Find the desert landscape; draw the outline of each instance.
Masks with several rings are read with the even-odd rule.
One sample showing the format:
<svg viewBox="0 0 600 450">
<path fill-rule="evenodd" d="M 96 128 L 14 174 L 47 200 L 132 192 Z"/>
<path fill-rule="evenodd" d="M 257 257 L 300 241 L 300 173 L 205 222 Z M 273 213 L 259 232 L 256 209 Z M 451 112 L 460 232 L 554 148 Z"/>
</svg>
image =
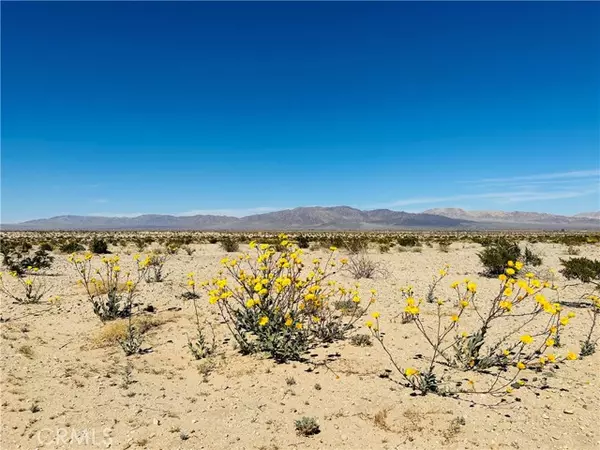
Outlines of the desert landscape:
<svg viewBox="0 0 600 450">
<path fill-rule="evenodd" d="M 582 341 L 595 346 L 600 330 L 588 334 L 600 307 L 593 296 L 598 274 L 586 283 L 565 277 L 563 261 L 578 258 L 598 259 L 600 234 L 592 232 L 384 232 L 221 233 L 215 232 L 14 232 L 2 233 L 4 263 L 53 260 L 44 268 L 24 266 L 20 275 L 11 276 L 4 267 L 2 302 L 2 448 L 110 448 L 195 449 L 374 448 L 389 449 L 442 448 L 591 449 L 600 447 L 597 412 L 600 401 L 599 352 L 582 352 Z M 241 309 L 261 309 L 255 335 L 247 343 L 261 342 L 260 330 L 270 327 L 274 336 L 303 325 L 302 335 L 289 334 L 276 350 L 258 345 L 244 353 L 235 336 L 235 316 L 222 314 L 225 301 L 234 306 L 237 295 L 256 302 Z M 461 365 L 455 339 L 474 336 L 498 295 L 503 302 L 514 297 L 514 306 L 490 326 L 481 354 L 498 341 L 504 346 L 489 350 L 495 360 L 484 366 L 484 356 Z M 349 301 L 323 295 L 323 301 L 305 318 L 310 293 L 319 293 L 326 288 L 286 291 L 284 273 L 292 273 L 292 281 L 323 277 L 320 284 L 348 289 Z M 259 260 L 266 254 L 278 279 L 268 276 L 253 294 L 233 288 L 240 272 L 227 270 Z M 125 303 L 132 292 L 131 308 L 111 317 L 94 312 L 92 300 L 107 303 L 111 281 L 99 281 L 107 266 L 133 282 L 116 285 L 114 292 Z M 479 253 L 516 242 L 520 257 L 501 266 L 501 275 L 488 274 Z M 288 292 L 287 303 L 303 304 L 277 329 L 277 308 L 269 310 L 269 298 Z M 449 332 L 448 362 L 437 357 L 419 327 L 435 342 L 438 320 Z M 545 304 L 532 292 L 519 301 L 516 294 L 546 281 Z M 317 327 L 328 320 L 343 331 L 325 340 Z M 23 294 L 27 287 L 42 287 L 41 298 L 29 300 Z M 291 349 L 287 344 L 300 336 L 310 336 L 305 348 Z M 558 330 L 546 332 L 548 317 L 557 318 Z M 227 278 L 232 294 L 214 287 Z M 90 274 L 95 278 L 89 291 L 81 280 Z M 497 293 L 502 283 L 516 292 Z M 91 269 L 82 276 L 77 268 L 88 264 Z M 134 278 L 141 267 L 143 279 Z"/>
<path fill-rule="evenodd" d="M 600 368 L 600 2 L 238 1 L 0 1 L 1 58 L 0 213 L 0 449 L 232 450 L 600 450 Z"/>
</svg>

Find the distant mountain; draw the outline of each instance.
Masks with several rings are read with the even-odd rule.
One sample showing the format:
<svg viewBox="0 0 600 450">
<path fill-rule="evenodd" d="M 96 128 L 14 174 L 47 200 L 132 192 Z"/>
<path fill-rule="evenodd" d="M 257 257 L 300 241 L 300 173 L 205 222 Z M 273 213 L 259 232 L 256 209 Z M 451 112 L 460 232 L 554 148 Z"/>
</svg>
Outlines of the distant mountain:
<svg viewBox="0 0 600 450">
<path fill-rule="evenodd" d="M 424 213 L 438 215 L 459 220 L 463 220 L 481 223 L 513 224 L 534 225 L 551 225 L 556 226 L 563 225 L 567 227 L 580 226 L 584 227 L 589 226 L 596 227 L 600 227 L 600 213 L 584 213 L 573 216 L 556 215 L 543 213 L 516 211 L 511 212 L 497 211 L 469 211 L 458 208 L 437 208 L 424 211 Z"/>
<path fill-rule="evenodd" d="M 585 212 L 574 215 L 574 217 L 585 218 L 600 219 L 600 211 L 596 211 L 594 212 Z"/>
<path fill-rule="evenodd" d="M 192 216 L 148 215 L 133 217 L 58 216 L 53 218 L 33 220 L 17 224 L 4 225 L 2 229 L 41 230 L 122 230 L 126 229 L 141 230 L 171 229 L 176 230 L 343 230 L 360 230 L 414 228 L 429 228 L 427 229 L 469 227 L 470 222 L 431 214 L 416 214 L 382 209 L 369 211 L 365 211 L 345 206 L 336 207 L 304 207 L 248 216 L 240 218 L 225 216 L 198 215 Z"/>
<path fill-rule="evenodd" d="M 515 228 L 552 229 L 568 228 L 573 229 L 600 229 L 600 219 L 586 215 L 566 216 L 530 212 L 468 211 L 456 208 L 431 209 L 421 213 L 410 213 L 385 209 L 369 210 L 365 211 L 346 206 L 334 207 L 303 207 L 247 216 L 242 218 L 226 216 L 206 215 L 184 216 L 160 215 L 144 215 L 132 217 L 60 216 L 47 219 L 33 220 L 17 224 L 3 225 L 3 230 L 241 230 L 383 230 L 406 229 L 492 229 Z"/>
</svg>

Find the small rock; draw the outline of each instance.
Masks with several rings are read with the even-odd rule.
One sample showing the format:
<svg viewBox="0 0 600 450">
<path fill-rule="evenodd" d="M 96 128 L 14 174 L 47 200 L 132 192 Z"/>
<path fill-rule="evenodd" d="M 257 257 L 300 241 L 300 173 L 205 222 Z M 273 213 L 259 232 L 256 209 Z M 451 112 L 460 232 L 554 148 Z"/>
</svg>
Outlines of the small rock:
<svg viewBox="0 0 600 450">
<path fill-rule="evenodd" d="M 158 426 L 159 425 L 161 424 L 160 420 L 158 418 L 154 418 L 153 420 L 153 424 Z"/>
<path fill-rule="evenodd" d="M 574 415 L 574 411 L 572 410 L 565 409 L 563 412 L 566 414 L 572 415 L 573 413 Z"/>
</svg>

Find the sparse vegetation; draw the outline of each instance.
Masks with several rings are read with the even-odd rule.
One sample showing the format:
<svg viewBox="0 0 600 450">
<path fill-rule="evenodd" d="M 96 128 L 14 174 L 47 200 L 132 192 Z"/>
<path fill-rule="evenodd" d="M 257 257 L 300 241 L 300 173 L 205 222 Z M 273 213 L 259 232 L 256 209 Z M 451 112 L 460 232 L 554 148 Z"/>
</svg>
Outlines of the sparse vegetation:
<svg viewBox="0 0 600 450">
<path fill-rule="evenodd" d="M 317 434 L 320 432 L 320 428 L 316 419 L 312 417 L 303 417 L 297 421 L 296 419 L 295 425 L 296 431 L 299 435 L 304 436 L 309 436 Z"/>
</svg>

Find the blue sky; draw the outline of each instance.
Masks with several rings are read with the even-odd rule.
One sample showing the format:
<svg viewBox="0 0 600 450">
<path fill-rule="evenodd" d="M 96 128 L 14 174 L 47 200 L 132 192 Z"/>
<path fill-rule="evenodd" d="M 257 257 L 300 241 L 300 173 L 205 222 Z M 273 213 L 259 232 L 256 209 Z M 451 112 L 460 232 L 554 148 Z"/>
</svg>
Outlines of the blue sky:
<svg viewBox="0 0 600 450">
<path fill-rule="evenodd" d="M 2 141 L 1 218 L 4 223 L 64 214 L 109 215 L 218 213 L 240 215 L 298 206 L 335 205 L 419 211 L 434 207 L 541 211 L 567 214 L 600 209 L 600 28 L 600 4 L 593 2 L 323 3 L 87 2 L 2 2 Z"/>
</svg>

